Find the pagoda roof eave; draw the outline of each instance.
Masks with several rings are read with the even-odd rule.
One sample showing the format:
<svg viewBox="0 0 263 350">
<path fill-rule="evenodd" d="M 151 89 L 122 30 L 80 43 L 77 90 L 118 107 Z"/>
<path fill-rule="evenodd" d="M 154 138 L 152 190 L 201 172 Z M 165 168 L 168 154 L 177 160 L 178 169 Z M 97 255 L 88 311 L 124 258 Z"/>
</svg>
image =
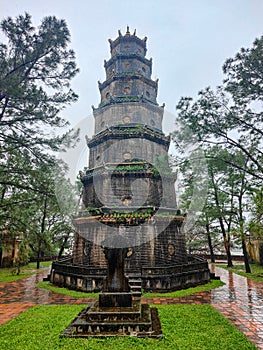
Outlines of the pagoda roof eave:
<svg viewBox="0 0 263 350">
<path fill-rule="evenodd" d="M 101 91 L 110 84 L 114 81 L 119 80 L 133 79 L 137 79 L 143 81 L 148 84 L 152 86 L 153 88 L 157 88 L 158 86 L 158 80 L 155 81 L 142 75 L 137 73 L 132 72 L 130 73 L 124 73 L 116 74 L 112 76 L 108 79 L 103 82 L 104 83 L 99 83 L 99 90 Z"/>
<path fill-rule="evenodd" d="M 133 41 L 140 45 L 145 51 L 146 54 L 146 45 L 147 37 L 145 37 L 142 39 L 133 34 L 134 35 L 129 34 L 128 36 L 126 32 L 126 35 L 122 35 L 120 31 L 119 32 L 119 36 L 114 40 L 109 39 L 109 40 L 111 51 L 119 44 L 122 42 Z"/>
<path fill-rule="evenodd" d="M 120 58 L 120 59 L 127 58 L 137 59 L 142 62 L 148 65 L 149 67 L 152 63 L 152 58 L 148 59 L 139 55 L 135 53 L 119 53 L 112 56 L 107 62 L 105 59 L 104 63 L 104 67 L 107 68 L 115 61 Z"/>
<path fill-rule="evenodd" d="M 126 138 L 143 138 L 151 140 L 159 143 L 164 145 L 169 148 L 170 142 L 170 135 L 166 136 L 164 134 L 162 131 L 155 130 L 151 128 L 146 125 L 138 124 L 139 125 L 131 126 L 127 125 L 121 126 L 113 126 L 104 130 L 97 134 L 93 136 L 93 138 L 89 141 L 88 146 L 89 148 L 106 140 L 107 139 L 116 139 L 123 138 L 124 132 Z"/>
</svg>

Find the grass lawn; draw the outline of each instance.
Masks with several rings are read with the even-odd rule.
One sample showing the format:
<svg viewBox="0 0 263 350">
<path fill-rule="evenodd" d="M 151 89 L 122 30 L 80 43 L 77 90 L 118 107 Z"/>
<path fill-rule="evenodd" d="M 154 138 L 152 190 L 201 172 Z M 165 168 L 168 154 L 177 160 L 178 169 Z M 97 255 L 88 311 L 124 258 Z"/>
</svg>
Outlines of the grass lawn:
<svg viewBox="0 0 263 350">
<path fill-rule="evenodd" d="M 61 294 L 67 295 L 74 298 L 89 298 L 89 297 L 93 298 L 98 297 L 99 293 L 91 293 L 93 292 L 88 293 L 74 290 L 69 290 L 69 289 L 56 286 L 47 281 L 44 281 L 37 283 L 37 287 L 45 289 Z"/>
<path fill-rule="evenodd" d="M 93 338 L 87 339 L 62 338 L 58 337 L 83 307 L 80 305 L 60 305 L 58 306 L 37 306 L 28 310 L 20 315 L 16 318 L 0 327 L 1 350 L 54 350 L 61 349 L 59 350 L 111 349 L 115 350 L 124 349 L 136 349 L 152 350 L 167 349 L 174 350 L 178 349 L 183 350 L 192 350 L 208 349 L 206 350 L 257 349 L 254 345 L 248 341 L 244 335 L 233 326 L 210 305 L 164 305 L 158 306 L 159 314 L 161 321 L 164 335 L 162 339 L 158 340 L 154 339 L 139 339 L 132 337 L 123 337 L 97 339 Z"/>
<path fill-rule="evenodd" d="M 227 265 L 223 264 L 216 264 L 216 266 L 221 267 L 237 274 L 248 278 L 255 281 L 259 282 L 263 282 L 263 266 L 255 263 L 251 264 L 250 263 L 251 273 L 246 273 L 244 264 L 238 264 L 234 262 L 234 266 L 232 268 L 228 268 Z"/>
<path fill-rule="evenodd" d="M 143 293 L 143 296 L 146 297 L 150 298 L 157 297 L 182 297 L 196 293 L 197 293 L 214 289 L 224 285 L 225 284 L 221 281 L 219 280 L 211 280 L 209 283 L 195 287 L 193 287 L 186 289 L 176 291 L 172 292 L 162 293 Z"/>
<path fill-rule="evenodd" d="M 15 268 L 14 267 L 8 268 L 0 268 L 0 282 L 10 282 L 15 281 L 22 278 L 27 277 L 39 271 L 39 270 L 36 269 L 36 262 L 32 262 L 25 266 L 23 266 L 22 265 L 21 270 L 19 275 L 14 274 L 13 272 Z M 40 269 L 44 267 L 50 266 L 52 262 L 48 261 L 50 262 L 41 262 L 40 265 Z"/>
<path fill-rule="evenodd" d="M 204 285 L 177 291 L 173 292 L 163 293 L 143 293 L 143 297 L 151 298 L 154 297 L 181 297 L 204 291 L 210 290 L 221 286 L 225 284 L 224 283 L 218 280 L 212 280 L 212 281 Z M 98 297 L 98 293 L 88 293 L 71 290 L 64 288 L 58 287 L 54 285 L 49 282 L 43 281 L 44 282 L 40 282 L 36 285 L 40 288 L 47 289 L 52 291 L 58 293 L 70 296 L 76 298 L 81 298 L 85 297 L 89 298 L 90 297 L 94 298 Z"/>
</svg>

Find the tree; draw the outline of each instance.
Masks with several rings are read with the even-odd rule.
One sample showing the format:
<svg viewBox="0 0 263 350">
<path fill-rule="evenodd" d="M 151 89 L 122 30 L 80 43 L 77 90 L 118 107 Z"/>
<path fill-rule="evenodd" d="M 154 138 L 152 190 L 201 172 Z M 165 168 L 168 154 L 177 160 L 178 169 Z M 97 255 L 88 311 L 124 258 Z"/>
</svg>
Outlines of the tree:
<svg viewBox="0 0 263 350">
<path fill-rule="evenodd" d="M 218 218 L 224 238 L 226 249 L 230 246 L 230 234 L 233 228 L 240 234 L 245 260 L 246 270 L 249 271 L 245 242 L 245 224 L 244 205 L 252 188 L 251 184 L 263 180 L 263 154 L 262 150 L 263 122 L 262 100 L 263 84 L 263 70 L 262 66 L 263 56 L 263 37 L 255 40 L 252 49 L 243 49 L 233 58 L 227 60 L 223 67 L 226 78 L 221 86 L 214 91 L 209 87 L 199 92 L 197 100 L 187 97 L 182 97 L 177 106 L 178 111 L 177 128 L 173 135 L 176 145 L 180 144 L 179 151 L 197 143 L 206 153 L 212 146 L 220 152 L 206 154 L 209 158 L 209 175 L 214 193 L 215 205 L 218 209 Z M 228 265 L 231 265 L 231 257 L 228 253 Z M 222 177 L 217 177 L 219 169 Z M 220 196 L 226 197 L 222 202 Z M 226 203 L 230 208 L 224 208 Z"/>
<path fill-rule="evenodd" d="M 54 136 L 54 129 L 66 127 L 68 123 L 58 114 L 66 105 L 77 100 L 77 96 L 69 87 L 70 80 L 75 76 L 78 71 L 76 67 L 74 51 L 67 48 L 71 38 L 65 20 L 59 20 L 54 17 L 47 17 L 43 19 L 39 28 L 33 28 L 30 15 L 26 13 L 24 16 L 20 15 L 15 20 L 8 18 L 1 22 L 1 28 L 8 41 L 7 45 L 3 44 L 0 45 L 0 146 L 1 171 L 0 173 L 1 185 L 10 184 L 10 181 L 6 181 L 7 177 L 13 169 L 6 166 L 8 156 L 14 152 L 21 157 L 26 150 L 32 163 L 39 161 L 48 161 L 51 151 L 56 151 L 72 142 L 76 136 L 72 131 L 58 136 Z M 14 186 L 20 186 L 17 182 Z"/>
<path fill-rule="evenodd" d="M 232 237 L 241 242 L 242 246 L 246 271 L 250 273 L 247 250 L 246 249 L 246 213 L 244 208 L 248 207 L 251 190 L 255 184 L 245 170 L 243 172 L 231 165 L 233 163 L 238 163 L 243 169 L 248 166 L 248 158 L 240 151 L 230 151 L 218 145 L 213 147 L 206 147 L 206 157 L 207 167 L 203 171 L 204 173 L 207 168 L 208 178 L 208 188 L 206 201 L 202 207 L 198 202 L 199 213 L 195 226 L 192 225 L 191 232 L 187 233 L 188 244 L 196 250 L 203 250 L 205 245 L 203 237 L 206 233 L 207 241 L 212 261 L 214 255 L 213 248 L 217 243 L 213 244 L 212 239 L 215 240 L 218 236 L 217 232 L 221 232 L 226 253 L 229 267 L 233 266 L 231 248 L 233 244 Z M 185 160 L 180 167 L 184 177 L 184 186 L 185 190 L 180 200 L 184 199 L 183 206 L 184 210 L 189 210 L 193 195 L 193 185 L 200 187 L 200 183 L 194 183 L 194 177 L 201 178 L 198 174 L 194 174 L 190 166 L 189 160 Z"/>
<path fill-rule="evenodd" d="M 31 256 L 37 260 L 37 268 L 39 268 L 40 258 L 44 255 L 62 255 L 65 248 L 67 248 L 71 238 L 73 236 L 74 230 L 71 224 L 71 216 L 76 210 L 76 199 L 71 195 L 75 196 L 73 191 L 68 186 L 63 173 L 63 168 L 54 162 L 53 166 L 44 164 L 36 170 L 33 177 L 29 177 L 29 187 L 35 190 L 28 190 L 23 193 L 18 190 L 20 201 L 24 196 L 25 200 L 22 207 L 18 206 L 11 206 L 10 215 L 11 219 L 10 224 L 11 230 L 17 231 L 19 226 L 21 232 L 25 232 L 28 244 L 31 250 Z M 59 182 L 59 187 L 68 191 L 62 196 L 65 202 L 62 207 L 59 203 L 59 199 L 60 195 L 56 188 Z M 66 186 L 62 183 L 66 182 Z"/>
<path fill-rule="evenodd" d="M 199 200 L 195 205 L 196 211 L 199 211 L 196 222 L 199 231 L 206 235 L 206 242 L 209 248 L 212 261 L 214 254 L 213 249 L 212 238 L 217 232 L 221 232 L 226 253 L 229 267 L 233 265 L 230 248 L 231 246 L 230 233 L 232 221 L 232 210 L 233 194 L 231 197 L 225 190 L 225 186 L 226 166 L 223 160 L 227 152 L 226 152 L 218 147 L 208 148 L 207 146 L 206 155 L 206 166 L 197 171 L 189 168 L 190 163 L 187 159 L 180 168 L 185 176 L 187 174 L 188 181 L 185 181 L 186 189 L 184 195 L 187 212 L 190 208 L 190 204 L 193 200 L 193 196 L 194 186 L 198 188 L 202 187 L 202 177 L 201 172 L 203 173 L 207 172 L 207 192 L 205 193 L 206 197 L 202 207 Z M 187 236 L 194 235 L 193 230 L 195 225 L 192 225 L 193 229 Z M 200 163 L 200 159 L 196 153 L 196 162 Z"/>
<path fill-rule="evenodd" d="M 190 155 L 182 153 L 173 159 L 180 171 L 181 175 L 177 184 L 181 190 L 179 205 L 182 210 L 187 213 L 187 221 L 184 227 L 186 238 L 186 242 L 190 252 L 201 253 L 207 253 L 207 243 L 209 249 L 212 263 L 214 260 L 214 246 L 212 242 L 212 237 L 215 238 L 215 224 L 212 222 L 215 221 L 214 215 L 211 215 L 215 210 L 209 202 L 210 197 L 208 194 L 210 190 L 209 185 L 209 180 L 206 175 L 207 167 L 204 163 L 204 154 L 197 149 L 195 149 Z M 218 242 L 215 243 L 218 247 Z M 213 228 L 211 233 L 211 227 Z"/>
<path fill-rule="evenodd" d="M 253 48 L 249 49 L 241 49 L 234 59 L 228 59 L 222 68 L 227 77 L 223 85 L 219 87 L 214 91 L 209 87 L 199 92 L 198 97 L 196 101 L 188 97 L 182 97 L 177 106 L 179 112 L 177 129 L 174 133 L 174 140 L 183 144 L 193 144 L 193 139 L 203 145 L 209 144 L 212 145 L 218 144 L 227 147 L 232 150 L 237 149 L 244 153 L 248 158 L 251 165 L 249 168 L 241 169 L 238 163 L 232 163 L 237 169 L 246 171 L 255 178 L 262 180 L 263 167 L 262 162 L 263 152 L 262 152 L 263 118 L 262 104 L 263 70 L 262 66 L 263 54 L 263 36 L 254 42 Z"/>
<path fill-rule="evenodd" d="M 248 228 L 249 233 L 255 238 L 258 239 L 262 239 L 263 237 L 263 187 L 258 186 L 258 188 L 255 188 L 251 193 L 252 200 L 251 207 L 251 217 Z"/>
<path fill-rule="evenodd" d="M 73 145 L 77 140 L 78 133 L 71 130 L 61 132 L 69 123 L 59 115 L 65 106 L 76 101 L 78 96 L 70 89 L 70 81 L 78 72 L 76 65 L 74 51 L 69 48 L 70 35 L 66 22 L 53 16 L 45 17 L 37 29 L 32 25 L 31 16 L 27 13 L 16 18 L 17 19 L 7 18 L 1 22 L 1 28 L 7 39 L 7 43 L 0 44 L 0 184 L 0 230 L 8 230 L 11 235 L 20 232 L 28 233 L 33 231 L 36 239 L 38 227 L 42 230 L 42 237 L 48 230 L 46 221 L 62 215 L 59 207 L 55 200 L 55 191 L 48 181 L 53 181 L 50 172 L 55 163 L 54 152 Z M 57 219 L 49 227 L 58 232 Z M 43 215 L 39 222 L 35 219 L 41 210 Z M 33 230 L 33 221 L 36 225 Z"/>
<path fill-rule="evenodd" d="M 236 57 L 227 59 L 223 67 L 223 71 L 227 76 L 224 82 L 226 83 L 226 90 L 230 92 L 233 97 L 238 104 L 246 105 L 252 101 L 263 101 L 263 69 L 262 65 L 263 61 L 263 35 L 261 37 L 255 40 L 252 48 L 244 49 L 243 47 L 238 54 L 237 52 Z M 250 117 L 261 116 L 261 123 L 262 121 L 262 113 L 257 113 Z"/>
</svg>

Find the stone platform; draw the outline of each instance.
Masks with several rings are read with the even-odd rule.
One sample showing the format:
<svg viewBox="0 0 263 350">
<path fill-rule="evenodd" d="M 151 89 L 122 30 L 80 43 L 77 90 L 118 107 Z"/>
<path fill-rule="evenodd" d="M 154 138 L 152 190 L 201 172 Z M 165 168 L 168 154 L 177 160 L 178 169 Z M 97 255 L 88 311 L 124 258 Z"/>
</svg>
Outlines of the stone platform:
<svg viewBox="0 0 263 350">
<path fill-rule="evenodd" d="M 91 337 L 101 337 L 124 336 L 149 337 L 158 338 L 162 336 L 161 324 L 158 315 L 158 311 L 156 308 L 152 308 L 147 304 L 141 304 L 140 300 L 132 300 L 132 307 L 100 307 L 98 300 L 91 306 L 82 310 L 62 334 L 62 336 L 71 337 L 80 337 L 84 338 Z"/>
<path fill-rule="evenodd" d="M 131 307 L 133 306 L 132 301 L 132 293 L 130 292 L 101 292 L 99 295 L 99 305 L 101 308 L 122 307 Z"/>
</svg>

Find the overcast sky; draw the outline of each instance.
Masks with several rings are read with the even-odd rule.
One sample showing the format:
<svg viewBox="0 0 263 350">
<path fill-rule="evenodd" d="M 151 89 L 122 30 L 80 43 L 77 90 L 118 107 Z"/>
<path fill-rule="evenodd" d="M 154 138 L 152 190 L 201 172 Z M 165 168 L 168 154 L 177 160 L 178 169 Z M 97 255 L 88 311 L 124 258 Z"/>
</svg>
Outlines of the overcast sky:
<svg viewBox="0 0 263 350">
<path fill-rule="evenodd" d="M 72 82 L 72 88 L 79 96 L 79 101 L 62 112 L 64 117 L 70 121 L 72 126 L 80 126 L 85 134 L 93 135 L 93 121 L 91 104 L 97 106 L 99 102 L 98 80 L 104 81 L 105 75 L 103 65 L 104 59 L 109 59 L 110 53 L 108 38 L 116 39 L 119 28 L 124 34 L 128 24 L 132 33 L 136 29 L 138 37 L 148 37 L 147 46 L 147 58 L 153 57 L 153 79 L 159 78 L 159 89 L 158 100 L 159 104 L 166 103 L 166 111 L 172 112 L 164 119 L 164 129 L 166 133 L 172 131 L 176 112 L 175 107 L 181 96 L 190 96 L 195 97 L 198 91 L 208 86 L 217 87 L 222 81 L 222 66 L 226 58 L 232 57 L 243 47 L 251 47 L 255 38 L 263 35 L 263 0 L 132 0 L 128 1 L 104 0 L 93 1 L 89 0 L 0 0 L 1 19 L 10 16 L 14 17 L 25 12 L 32 15 L 33 22 L 36 27 L 44 16 L 51 15 L 65 19 L 71 33 L 71 46 L 75 50 L 80 73 Z M 73 179 L 76 171 L 86 164 L 86 148 L 84 141 L 72 156 L 72 160 L 76 158 L 76 152 L 83 153 L 81 160 L 74 164 Z"/>
<path fill-rule="evenodd" d="M 72 47 L 75 51 L 80 72 L 72 84 L 73 88 L 79 95 L 79 101 L 63 113 L 73 124 L 92 113 L 91 105 L 97 106 L 99 102 L 99 96 L 97 82 L 105 79 L 103 64 L 104 59 L 109 59 L 109 47 L 108 38 L 115 39 L 119 28 L 125 34 L 127 24 L 132 32 L 136 28 L 138 37 L 148 36 L 147 48 L 147 58 L 153 57 L 153 79 L 159 78 L 159 88 L 158 101 L 161 105 L 164 101 L 168 111 L 175 113 L 175 106 L 181 96 L 195 96 L 198 91 L 207 86 L 218 86 L 222 80 L 222 65 L 226 58 L 233 56 L 242 47 L 250 47 L 255 38 L 263 34 L 263 0 L 255 0 L 132 0 L 128 1 L 104 0 L 95 1 L 83 0 L 47 0 L 43 1 L 27 0 L 0 0 L 1 18 L 18 16 L 26 11 L 32 15 L 34 24 L 38 25 L 42 18 L 47 15 L 53 15 L 66 20 L 72 36 Z"/>
</svg>

